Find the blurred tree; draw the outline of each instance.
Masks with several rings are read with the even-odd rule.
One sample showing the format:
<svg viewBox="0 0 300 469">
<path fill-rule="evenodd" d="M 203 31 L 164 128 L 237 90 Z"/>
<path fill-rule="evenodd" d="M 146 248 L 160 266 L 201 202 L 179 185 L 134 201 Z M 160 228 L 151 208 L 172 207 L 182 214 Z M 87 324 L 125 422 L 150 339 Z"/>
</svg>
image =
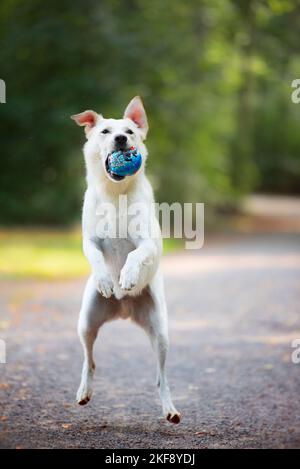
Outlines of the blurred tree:
<svg viewBox="0 0 300 469">
<path fill-rule="evenodd" d="M 231 206 L 239 194 L 252 189 L 290 191 L 298 191 L 300 138 L 295 130 L 298 123 L 299 108 L 290 101 L 290 82 L 299 74 L 299 61 L 297 57 L 297 32 L 299 28 L 299 8 L 297 0 L 195 0 L 189 3 L 178 0 L 85 0 L 55 0 L 47 2 L 40 0 L 2 0 L 0 6 L 1 78 L 7 83 L 7 104 L 0 106 L 2 168 L 0 179 L 1 223 L 68 223 L 78 217 L 84 184 L 83 159 L 79 149 L 85 138 L 69 119 L 70 115 L 90 107 L 106 115 L 122 116 L 122 109 L 136 93 L 144 98 L 150 121 L 149 148 L 149 169 L 160 201 L 204 201 L 212 208 Z"/>
</svg>

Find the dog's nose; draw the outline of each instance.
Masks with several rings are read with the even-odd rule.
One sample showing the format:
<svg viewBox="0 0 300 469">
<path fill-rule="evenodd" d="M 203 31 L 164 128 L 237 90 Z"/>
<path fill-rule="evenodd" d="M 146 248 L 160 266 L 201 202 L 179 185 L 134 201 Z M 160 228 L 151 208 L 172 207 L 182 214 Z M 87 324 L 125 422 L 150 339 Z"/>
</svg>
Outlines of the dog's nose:
<svg viewBox="0 0 300 469">
<path fill-rule="evenodd" d="M 120 134 L 115 137 L 115 141 L 118 146 L 121 147 L 125 145 L 127 141 L 127 136 L 125 135 Z"/>
</svg>

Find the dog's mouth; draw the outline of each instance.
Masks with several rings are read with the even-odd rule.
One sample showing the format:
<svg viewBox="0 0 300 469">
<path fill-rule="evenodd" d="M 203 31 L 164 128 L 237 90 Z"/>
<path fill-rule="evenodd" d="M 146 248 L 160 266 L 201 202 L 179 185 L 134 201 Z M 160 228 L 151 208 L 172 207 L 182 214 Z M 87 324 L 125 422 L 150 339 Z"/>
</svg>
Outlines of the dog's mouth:
<svg viewBox="0 0 300 469">
<path fill-rule="evenodd" d="M 106 171 L 109 176 L 113 181 L 118 182 L 125 179 L 125 176 L 118 175 L 112 172 L 109 167 L 108 163 L 108 159 L 110 155 L 108 155 L 105 161 L 105 167 Z"/>
</svg>

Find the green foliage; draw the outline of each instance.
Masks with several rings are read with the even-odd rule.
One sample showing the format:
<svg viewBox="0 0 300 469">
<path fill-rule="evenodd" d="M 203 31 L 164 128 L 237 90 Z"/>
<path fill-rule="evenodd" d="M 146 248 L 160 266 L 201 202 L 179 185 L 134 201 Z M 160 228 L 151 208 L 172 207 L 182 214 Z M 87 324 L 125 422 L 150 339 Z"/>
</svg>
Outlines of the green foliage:
<svg viewBox="0 0 300 469">
<path fill-rule="evenodd" d="M 68 119 L 71 114 L 90 108 L 107 115 L 120 116 L 128 101 L 137 93 L 143 97 L 150 121 L 149 148 L 149 172 L 155 185 L 158 201 L 203 201 L 213 208 L 231 206 L 241 193 L 255 189 L 290 192 L 299 190 L 299 171 L 300 135 L 297 131 L 300 109 L 290 101 L 290 82 L 299 76 L 298 43 L 300 12 L 297 0 L 249 0 L 196 0 L 189 2 L 178 0 L 51 0 L 2 0 L 0 7 L 0 48 L 1 78 L 7 83 L 7 104 L 0 105 L 2 170 L 0 176 L 1 223 L 66 224 L 78 218 L 84 186 L 84 168 L 80 147 L 84 140 L 83 133 Z"/>
</svg>

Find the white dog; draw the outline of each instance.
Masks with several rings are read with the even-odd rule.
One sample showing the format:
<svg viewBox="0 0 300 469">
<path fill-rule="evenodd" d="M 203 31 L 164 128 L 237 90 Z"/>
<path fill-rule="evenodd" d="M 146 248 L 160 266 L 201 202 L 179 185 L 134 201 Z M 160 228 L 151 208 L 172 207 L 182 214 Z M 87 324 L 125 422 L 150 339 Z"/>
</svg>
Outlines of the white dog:
<svg viewBox="0 0 300 469">
<path fill-rule="evenodd" d="M 145 161 L 147 157 L 147 151 L 144 142 L 148 129 L 147 117 L 140 97 L 134 97 L 126 108 L 123 119 L 107 119 L 93 111 L 88 111 L 72 116 L 78 125 L 84 126 L 87 139 L 84 150 L 87 173 L 87 190 L 85 194 L 83 210 L 83 250 L 90 264 L 92 272 L 85 289 L 79 318 L 78 331 L 84 352 L 84 359 L 81 383 L 77 393 L 77 402 L 81 405 L 88 403 L 92 394 L 92 384 L 95 367 L 93 359 L 93 345 L 99 329 L 105 322 L 122 317 L 129 317 L 141 326 L 149 336 L 158 362 L 158 378 L 157 383 L 162 404 L 164 416 L 172 423 L 180 423 L 180 414 L 173 405 L 166 377 L 165 366 L 168 343 L 167 309 L 164 294 L 163 280 L 159 267 L 162 245 L 159 225 L 153 212 L 147 209 L 154 201 L 152 188 L 144 172 Z M 99 214 L 102 205 L 110 203 L 114 205 L 117 225 L 123 217 L 130 216 L 130 206 L 136 202 L 143 203 L 146 210 L 140 210 L 138 222 L 142 225 L 155 227 L 154 234 L 150 235 L 150 230 L 135 236 L 129 231 L 122 237 L 109 237 L 101 232 L 99 225 L 100 217 L 103 227 L 103 214 Z M 126 150 L 134 145 L 142 156 L 143 164 L 137 173 L 131 176 L 122 177 L 111 174 L 107 165 L 107 156 L 117 150 Z M 119 196 L 126 196 L 128 201 L 126 213 L 122 213 L 119 202 Z"/>
</svg>

